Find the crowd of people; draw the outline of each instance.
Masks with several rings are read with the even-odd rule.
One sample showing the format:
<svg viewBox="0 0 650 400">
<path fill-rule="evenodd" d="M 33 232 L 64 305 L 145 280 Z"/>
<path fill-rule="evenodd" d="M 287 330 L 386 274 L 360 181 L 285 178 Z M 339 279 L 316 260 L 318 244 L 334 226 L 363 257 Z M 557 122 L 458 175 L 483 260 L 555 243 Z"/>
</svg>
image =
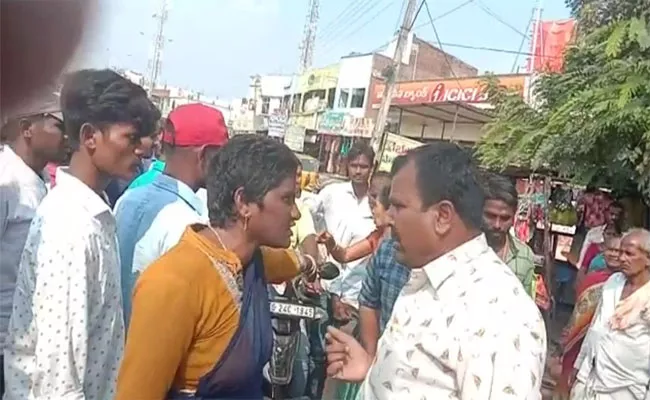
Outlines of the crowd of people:
<svg viewBox="0 0 650 400">
<path fill-rule="evenodd" d="M 360 142 L 348 150 L 348 181 L 329 184 L 312 196 L 300 189 L 301 162 L 285 145 L 262 135 L 229 136 L 222 113 L 197 103 L 177 107 L 164 120 L 144 90 L 111 70 L 80 70 L 67 76 L 59 99 L 50 97 L 10 115 L 2 125 L 0 155 L 0 341 L 3 348 L 1 390 L 5 400 L 43 399 L 164 399 L 263 398 L 264 369 L 274 347 L 268 298 L 297 276 L 331 313 L 330 321 L 303 327 L 293 390 L 297 397 L 309 390 L 314 360 L 323 363 L 322 378 L 328 377 L 317 396 L 329 399 L 540 399 L 547 354 L 547 331 L 536 301 L 533 250 L 511 233 L 519 198 L 514 184 L 506 177 L 479 171 L 471 155 L 453 143 L 432 143 L 396 158 L 390 173 L 374 172 L 375 152 Z M 642 399 L 648 396 L 650 348 L 650 232 L 639 228 L 623 232 L 614 217 L 588 237 L 582 259 L 592 257 L 587 270 L 579 277 L 577 305 L 565 336 L 562 389 L 574 399 Z M 342 273 L 332 281 L 319 280 L 319 266 L 327 259 L 336 263 Z"/>
</svg>

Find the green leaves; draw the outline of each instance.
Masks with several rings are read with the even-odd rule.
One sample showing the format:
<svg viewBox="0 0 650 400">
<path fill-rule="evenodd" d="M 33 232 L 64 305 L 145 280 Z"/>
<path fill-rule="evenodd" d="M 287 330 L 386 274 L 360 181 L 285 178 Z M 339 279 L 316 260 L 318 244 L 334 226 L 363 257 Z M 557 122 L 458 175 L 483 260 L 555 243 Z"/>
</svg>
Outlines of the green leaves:
<svg viewBox="0 0 650 400">
<path fill-rule="evenodd" d="M 629 30 L 629 34 L 632 39 L 636 41 L 642 51 L 650 49 L 650 34 L 645 20 L 638 18 L 634 18 L 630 21 Z"/>
<path fill-rule="evenodd" d="M 477 154 L 485 165 L 492 168 L 503 168 L 513 165 L 535 169 L 548 166 L 560 174 L 581 183 L 593 182 L 617 189 L 627 188 L 631 182 L 644 192 L 650 194 L 650 33 L 649 25 L 650 5 L 647 0 L 568 0 L 568 4 L 578 19 L 578 35 L 574 43 L 565 53 L 565 70 L 561 73 L 540 75 L 534 86 L 534 109 L 517 95 L 502 88 L 490 77 L 485 82 L 493 103 L 495 117 L 485 128 L 485 134 L 478 145 Z"/>
</svg>

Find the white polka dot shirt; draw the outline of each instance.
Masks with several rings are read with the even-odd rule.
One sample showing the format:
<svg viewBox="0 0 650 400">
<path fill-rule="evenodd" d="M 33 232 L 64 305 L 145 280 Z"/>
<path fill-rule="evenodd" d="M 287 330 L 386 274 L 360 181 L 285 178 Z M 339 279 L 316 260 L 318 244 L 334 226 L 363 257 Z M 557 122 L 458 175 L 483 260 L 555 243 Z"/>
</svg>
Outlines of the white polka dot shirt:
<svg viewBox="0 0 650 400">
<path fill-rule="evenodd" d="M 119 261 L 114 217 L 106 203 L 95 192 L 61 168 L 57 174 L 57 185 L 46 197 L 37 211 L 31 225 L 20 265 L 4 356 L 6 389 L 4 400 L 73 400 L 82 399 L 107 400 L 113 399 L 118 368 L 123 352 L 124 330 L 119 279 Z"/>
</svg>

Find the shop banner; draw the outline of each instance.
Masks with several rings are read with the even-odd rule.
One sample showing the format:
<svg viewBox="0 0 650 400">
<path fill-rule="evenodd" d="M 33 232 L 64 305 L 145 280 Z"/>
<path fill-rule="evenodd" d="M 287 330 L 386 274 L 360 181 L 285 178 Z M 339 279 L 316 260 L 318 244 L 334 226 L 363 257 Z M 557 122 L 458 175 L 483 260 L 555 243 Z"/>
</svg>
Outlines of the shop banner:
<svg viewBox="0 0 650 400">
<path fill-rule="evenodd" d="M 292 151 L 299 152 L 303 152 L 304 146 L 306 131 L 305 127 L 299 126 L 291 125 L 287 127 L 284 138 L 284 144 L 288 146 Z"/>
<path fill-rule="evenodd" d="M 374 122 L 372 118 L 356 118 L 349 114 L 342 112 L 328 111 L 323 114 L 318 125 L 318 133 L 325 134 L 355 137 L 371 137 L 374 126 Z"/>
<path fill-rule="evenodd" d="M 576 22 L 573 18 L 564 20 L 548 21 L 542 21 L 534 27 L 534 31 L 535 39 L 531 41 L 531 52 L 534 56 L 528 59 L 530 72 L 561 72 L 563 68 L 564 56 L 564 52 L 574 36 Z M 532 48 L 533 42 L 536 48 Z"/>
<path fill-rule="evenodd" d="M 318 124 L 318 131 L 322 133 L 334 134 L 338 134 L 345 128 L 346 112 L 341 112 L 331 111 L 327 110 L 322 116 Z"/>
<path fill-rule="evenodd" d="M 382 149 L 380 162 L 378 170 L 383 171 L 390 172 L 393 162 L 397 156 L 405 153 L 409 150 L 421 146 L 423 143 L 417 141 L 406 137 L 390 133 L 388 133 L 384 145 Z"/>
<path fill-rule="evenodd" d="M 473 104 L 488 102 L 488 96 L 484 90 L 482 78 L 460 78 L 458 79 L 441 79 L 426 81 L 415 81 L 398 83 L 391 103 L 393 105 L 409 105 L 430 104 L 450 102 L 457 102 Z M 527 75 L 497 75 L 500 85 L 516 90 L 523 95 Z M 384 84 L 375 84 L 372 91 L 371 100 L 373 108 L 378 108 L 382 102 L 384 89 Z"/>
<path fill-rule="evenodd" d="M 284 137 L 285 132 L 286 128 L 287 117 L 282 114 L 271 114 L 268 118 L 268 136 L 275 137 L 280 137 L 280 138 Z"/>
</svg>

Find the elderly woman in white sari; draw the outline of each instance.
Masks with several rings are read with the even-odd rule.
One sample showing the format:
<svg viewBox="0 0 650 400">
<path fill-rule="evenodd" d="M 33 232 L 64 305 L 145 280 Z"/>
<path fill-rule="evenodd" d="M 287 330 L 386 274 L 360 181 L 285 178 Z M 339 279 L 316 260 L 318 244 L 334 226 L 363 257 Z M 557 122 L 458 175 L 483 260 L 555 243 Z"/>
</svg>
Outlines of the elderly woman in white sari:
<svg viewBox="0 0 650 400">
<path fill-rule="evenodd" d="M 648 388 L 650 381 L 650 327 L 646 324 L 633 324 L 623 329 L 614 329 L 610 322 L 618 304 L 650 281 L 650 232 L 642 229 L 633 229 L 624 236 L 621 243 L 621 272 L 614 273 L 605 283 L 599 305 L 575 365 L 577 374 L 571 395 L 571 400 L 639 400 L 650 399 Z"/>
</svg>

